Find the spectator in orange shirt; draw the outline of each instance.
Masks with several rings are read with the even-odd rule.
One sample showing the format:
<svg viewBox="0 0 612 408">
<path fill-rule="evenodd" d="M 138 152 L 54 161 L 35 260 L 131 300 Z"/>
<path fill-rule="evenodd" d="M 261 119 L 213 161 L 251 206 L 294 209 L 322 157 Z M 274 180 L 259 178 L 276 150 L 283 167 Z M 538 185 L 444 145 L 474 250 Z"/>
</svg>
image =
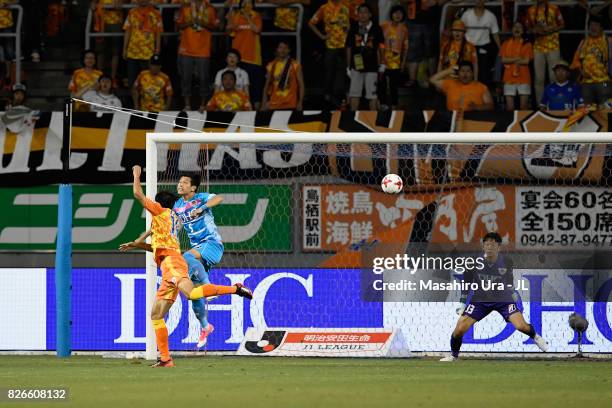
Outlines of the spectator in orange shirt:
<svg viewBox="0 0 612 408">
<path fill-rule="evenodd" d="M 302 4 L 306 6 L 310 6 L 311 0 L 265 0 L 265 3 L 274 4 L 279 6 L 275 8 L 274 22 L 274 26 L 286 31 L 296 31 L 299 13 L 299 10 L 295 7 L 291 7 L 291 5 Z"/>
<path fill-rule="evenodd" d="M 150 4 L 150 0 L 138 0 L 138 7 L 134 8 L 130 10 L 123 26 L 125 33 L 123 47 L 123 57 L 127 60 L 127 64 L 129 85 L 132 86 L 136 77 L 141 70 L 146 69 L 150 59 L 155 54 L 159 54 L 160 48 L 161 35 L 163 28 L 161 15 L 157 9 Z"/>
<path fill-rule="evenodd" d="M 267 78 L 264 88 L 264 92 L 262 104 L 262 110 L 302 110 L 304 91 L 304 85 L 301 65 L 295 60 L 290 57 L 291 48 L 287 41 L 279 41 L 276 52 L 277 58 L 267 65 Z"/>
<path fill-rule="evenodd" d="M 528 109 L 528 100 L 531 93 L 531 80 L 529 68 L 530 61 L 533 57 L 533 52 L 532 45 L 523 38 L 524 30 L 521 22 L 515 22 L 512 29 L 513 37 L 505 41 L 502 45 L 500 52 L 501 61 L 504 65 L 503 84 L 504 82 L 504 93 L 506 100 L 506 106 L 508 111 L 513 111 L 515 108 L 514 96 L 518 93 L 520 102 L 520 109 L 524 110 Z"/>
<path fill-rule="evenodd" d="M 207 111 L 224 111 L 229 112 L 244 111 L 248 111 L 252 110 L 248 96 L 244 93 L 235 89 L 236 76 L 233 71 L 227 70 L 222 75 L 223 90 L 216 92 L 207 104 Z"/>
<path fill-rule="evenodd" d="M 406 63 L 406 59 L 408 47 L 408 29 L 404 23 L 405 13 L 403 7 L 397 5 L 391 8 L 390 13 L 391 19 L 383 22 L 381 27 L 384 35 L 384 41 L 383 64 L 385 68 L 382 80 L 382 86 L 379 87 L 381 92 L 380 98 L 382 102 L 393 109 L 398 109 L 398 89 L 400 85 L 401 72 Z M 390 95 L 389 99 L 385 98 L 388 93 Z"/>
<path fill-rule="evenodd" d="M 151 58 L 149 69 L 141 72 L 138 76 L 132 88 L 132 96 L 135 108 L 143 111 L 152 112 L 159 112 L 165 110 L 169 110 L 171 103 L 171 98 L 173 94 L 171 83 L 169 78 L 165 73 L 161 72 L 161 61 L 159 55 L 155 55 Z"/>
<path fill-rule="evenodd" d="M 83 67 L 74 71 L 68 87 L 71 97 L 81 99 L 83 94 L 88 91 L 97 89 L 98 81 L 99 78 L 102 74 L 102 72 L 96 69 L 96 55 L 93 50 L 86 50 L 83 55 Z M 74 110 L 80 112 L 89 112 L 89 105 L 76 101 L 74 104 Z"/>
<path fill-rule="evenodd" d="M 90 6 L 94 13 L 94 31 L 101 33 L 123 33 L 122 27 L 124 16 L 121 6 L 125 0 L 92 0 Z M 110 37 L 96 37 L 95 40 L 98 65 L 101 70 L 105 70 L 105 65 L 110 59 L 110 70 L 113 86 L 114 87 L 118 86 L 117 74 L 122 47 L 123 35 Z M 114 8 L 107 8 L 111 6 Z"/>
<path fill-rule="evenodd" d="M 430 78 L 430 83 L 446 95 L 447 101 L 446 107 L 450 111 L 492 111 L 494 108 L 493 99 L 487 87 L 483 84 L 474 80 L 474 67 L 470 61 L 461 61 L 458 66 L 458 70 L 451 68 L 438 72 Z M 455 74 L 458 77 L 454 78 Z"/>
<path fill-rule="evenodd" d="M 460 20 L 455 20 L 452 24 L 450 32 L 451 32 L 451 37 L 442 48 L 440 53 L 437 72 L 450 68 L 455 67 L 462 61 L 470 61 L 474 69 L 474 78 L 478 79 L 478 64 L 475 46 L 468 41 L 465 37 L 466 28 L 464 23 Z"/>
<path fill-rule="evenodd" d="M 350 24 L 350 12 L 348 7 L 340 0 L 329 0 L 319 8 L 309 21 L 309 27 L 321 40 L 325 41 L 324 73 L 325 77 L 324 84 L 325 99 L 334 105 L 339 105 L 338 97 L 343 98 L 346 96 L 346 86 L 345 82 L 346 70 L 346 57 L 344 48 Z M 322 22 L 324 27 L 324 32 L 321 32 L 317 26 Z"/>
<path fill-rule="evenodd" d="M 5 82 L 10 85 L 11 62 L 15 57 L 14 39 L 9 37 L 0 38 L 0 61 L 4 63 L 4 72 Z M 0 33 L 14 33 L 15 31 L 13 28 L 14 24 L 12 10 L 7 8 L 7 6 L 18 3 L 18 0 L 0 0 Z"/>
<path fill-rule="evenodd" d="M 591 16 L 589 24 L 589 31 L 587 37 L 581 41 L 575 53 L 571 66 L 572 69 L 579 70 L 582 87 L 582 94 L 585 105 L 595 105 L 604 106 L 610 96 L 610 72 L 612 69 L 612 44 L 610 40 L 603 31 L 600 18 L 596 16 Z"/>
<path fill-rule="evenodd" d="M 352 21 L 357 22 L 358 20 L 358 11 L 360 6 L 365 3 L 365 0 L 342 0 L 348 8 L 349 10 L 349 14 Z"/>
<path fill-rule="evenodd" d="M 209 83 L 211 44 L 212 36 L 210 31 L 219 25 L 215 10 L 208 0 L 193 0 L 180 9 L 177 20 L 178 29 L 182 30 L 178 52 L 178 68 L 181 79 L 181 87 L 184 100 L 184 110 L 191 110 L 191 99 L 192 81 L 194 74 L 199 84 L 201 100 L 200 109 L 203 110 L 210 95 L 210 87 Z"/>
<path fill-rule="evenodd" d="M 544 90 L 547 68 L 548 66 L 549 80 L 552 81 L 555 76 L 553 68 L 560 59 L 560 53 L 559 32 L 564 26 L 564 21 L 559 8 L 555 5 L 548 3 L 548 0 L 537 0 L 536 5 L 531 6 L 527 11 L 526 24 L 529 31 L 535 35 L 535 39 L 533 48 L 534 54 L 534 61 L 535 87 L 536 99 L 540 102 Z"/>
<path fill-rule="evenodd" d="M 242 68 L 248 73 L 250 81 L 250 87 L 249 94 L 257 108 L 261 99 L 263 78 L 261 54 L 260 34 L 262 29 L 262 20 L 260 14 L 253 9 L 253 0 L 242 0 L 240 9 L 231 11 L 228 17 L 227 31 L 233 38 L 232 43 L 232 47 L 240 52 Z"/>
</svg>

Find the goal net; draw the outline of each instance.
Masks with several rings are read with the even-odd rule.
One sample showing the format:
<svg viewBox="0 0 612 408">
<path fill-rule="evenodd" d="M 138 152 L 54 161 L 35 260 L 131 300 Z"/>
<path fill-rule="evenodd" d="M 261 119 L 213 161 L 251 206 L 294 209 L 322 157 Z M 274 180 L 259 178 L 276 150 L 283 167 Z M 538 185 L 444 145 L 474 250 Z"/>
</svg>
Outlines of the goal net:
<svg viewBox="0 0 612 408">
<path fill-rule="evenodd" d="M 180 133 L 155 133 L 147 135 L 146 192 L 150 198 L 163 189 L 175 192 L 180 174 L 195 173 L 202 175 L 200 190 L 222 195 L 225 201 L 212 211 L 226 250 L 220 263 L 213 268 L 209 276 L 213 283 L 230 285 L 241 281 L 254 290 L 254 299 L 248 302 L 238 297 L 221 297 L 207 303 L 208 320 L 216 326 L 207 346 L 208 351 L 237 351 L 249 327 L 267 333 L 266 346 L 275 335 L 274 329 L 315 328 L 312 336 L 299 339 L 304 356 L 316 346 L 338 343 L 336 355 L 349 355 L 347 344 L 360 344 L 358 330 L 392 331 L 410 351 L 439 352 L 449 351 L 449 338 L 458 318 L 455 312 L 465 271 L 475 267 L 469 260 L 482 257 L 481 239 L 489 232 L 497 232 L 502 240 L 501 253 L 507 263 L 519 311 L 550 344 L 549 352 L 568 353 L 577 351 L 578 336 L 568 325 L 568 316 L 576 311 L 591 323 L 581 340 L 583 352 L 612 353 L 611 259 L 612 231 L 612 156 L 606 135 L 587 133 L 470 134 Z M 464 336 L 462 351 L 523 353 L 538 352 L 535 343 L 496 313 L 491 313 Z M 172 308 L 168 321 L 171 350 L 193 350 L 199 334 L 200 325 L 184 297 Z M 151 307 L 159 277 L 151 255 L 147 259 L 147 314 Z M 405 186 L 400 194 L 385 194 L 379 185 L 383 177 L 390 173 L 399 174 Z M 152 330 L 147 328 L 147 357 L 154 357 L 155 345 Z M 190 245 L 184 234 L 180 239 L 185 251 Z"/>
</svg>

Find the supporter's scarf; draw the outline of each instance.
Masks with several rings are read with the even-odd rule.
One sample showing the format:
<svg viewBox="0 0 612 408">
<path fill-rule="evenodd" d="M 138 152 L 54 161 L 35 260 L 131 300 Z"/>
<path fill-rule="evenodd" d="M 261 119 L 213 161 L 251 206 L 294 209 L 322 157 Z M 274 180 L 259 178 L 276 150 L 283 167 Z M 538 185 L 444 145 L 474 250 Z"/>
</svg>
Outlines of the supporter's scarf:
<svg viewBox="0 0 612 408">
<path fill-rule="evenodd" d="M 291 67 L 292 63 L 292 62 L 291 58 L 287 58 L 286 62 L 281 74 L 278 87 L 281 90 L 285 90 L 289 83 L 289 71 Z M 276 70 L 276 65 L 277 63 L 281 63 L 281 61 L 276 61 L 272 69 L 273 74 Z"/>
</svg>

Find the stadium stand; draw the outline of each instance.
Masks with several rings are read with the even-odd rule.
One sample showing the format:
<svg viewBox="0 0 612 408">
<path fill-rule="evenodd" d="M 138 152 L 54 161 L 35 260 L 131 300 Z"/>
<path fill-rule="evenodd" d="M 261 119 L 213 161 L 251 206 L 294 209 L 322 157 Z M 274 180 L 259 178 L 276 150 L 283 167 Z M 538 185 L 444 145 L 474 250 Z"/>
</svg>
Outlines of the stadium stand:
<svg viewBox="0 0 612 408">
<path fill-rule="evenodd" d="M 170 109 L 181 109 L 184 105 L 177 62 L 180 34 L 175 18 L 181 7 L 190 7 L 195 10 L 200 1 L 177 0 L 139 1 L 94 0 L 68 4 L 58 1 L 22 1 L 17 4 L 7 1 L 3 13 L 9 12 L 13 25 L 4 24 L 0 15 L 0 26 L 4 25 L 0 37 L 4 45 L 1 57 L 13 59 L 3 84 L 2 99 L 8 99 L 13 85 L 19 83 L 27 84 L 29 105 L 38 110 L 58 110 L 68 95 L 68 85 L 73 72 L 82 66 L 83 50 L 94 49 L 103 57 L 101 70 L 112 78 L 114 91 L 125 107 L 132 107 L 131 92 L 127 82 L 127 67 L 123 58 L 117 58 L 117 48 L 123 45 L 124 32 L 120 27 L 129 9 L 149 4 L 159 10 L 163 24 L 160 48 L 162 71 L 168 74 L 175 90 Z M 449 36 L 452 23 L 475 6 L 475 2 L 436 0 L 401 0 L 389 2 L 366 1 L 374 13 L 373 22 L 384 22 L 390 17 L 377 15 L 380 10 L 387 11 L 398 4 L 406 11 L 409 33 L 408 57 L 415 52 L 432 57 L 419 63 L 416 81 L 409 81 L 408 63 L 401 65 L 400 73 L 394 80 L 398 83 L 399 109 L 415 111 L 445 107 L 444 97 L 431 88 L 428 80 L 435 72 L 440 50 Z M 262 19 L 261 33 L 257 33 L 261 62 L 260 69 L 250 75 L 263 76 L 265 66 L 274 59 L 276 46 L 280 39 L 289 40 L 293 56 L 302 65 L 305 82 L 304 109 L 349 109 L 346 100 L 326 100 L 322 79 L 325 56 L 324 44 L 307 26 L 313 15 L 326 2 L 322 0 L 303 0 L 292 3 L 278 0 L 273 3 L 255 2 L 254 8 Z M 610 1 L 549 1 L 559 8 L 564 24 L 559 33 L 562 60 L 572 61 L 578 45 L 588 32 L 590 19 L 594 16 L 601 21 L 605 35 L 610 34 Z M 224 56 L 231 47 L 235 33 L 227 30 L 228 16 L 244 13 L 237 1 L 212 2 L 218 21 L 204 26 L 196 22 L 189 30 L 210 30 L 212 36 L 207 86 L 213 92 L 214 73 L 225 66 Z M 485 8 L 493 13 L 499 26 L 501 43 L 510 38 L 513 21 L 525 22 L 528 8 L 537 4 L 533 1 L 485 2 Z M 492 82 L 488 85 L 496 101 L 495 110 L 506 110 L 502 89 L 503 70 L 497 47 L 493 44 L 491 48 L 495 61 L 491 74 Z M 436 35 L 427 53 L 413 47 L 429 43 L 418 40 L 423 33 L 411 27 L 411 22 L 433 21 Z M 329 0 L 329 3 L 347 6 L 352 24 L 358 25 L 359 0 Z M 262 101 L 253 95 L 262 94 L 265 77 L 255 81 L 250 79 L 257 92 L 251 92 L 251 101 L 254 107 Z M 208 95 L 196 89 L 192 93 L 196 99 L 189 106 L 206 106 L 198 95 Z M 534 27 L 525 29 L 525 41 L 533 41 L 538 34 Z M 528 107 L 537 107 L 539 102 L 532 91 Z M 573 70 L 571 79 L 580 81 L 578 70 Z M 604 49 L 605 64 L 611 54 Z M 469 26 L 467 30 L 478 31 L 479 26 Z M 360 107 L 367 108 L 367 101 L 363 98 Z M 533 60 L 530 66 L 533 87 Z M 324 23 L 319 21 L 319 28 L 324 31 Z M 200 15 L 201 19 L 208 21 L 207 15 Z"/>
</svg>

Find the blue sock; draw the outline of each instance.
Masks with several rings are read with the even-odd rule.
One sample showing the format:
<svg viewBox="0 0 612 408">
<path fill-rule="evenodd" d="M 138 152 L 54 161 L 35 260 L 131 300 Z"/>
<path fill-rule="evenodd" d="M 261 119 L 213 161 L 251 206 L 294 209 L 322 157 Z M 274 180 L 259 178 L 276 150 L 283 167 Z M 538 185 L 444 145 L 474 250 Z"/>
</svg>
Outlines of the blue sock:
<svg viewBox="0 0 612 408">
<path fill-rule="evenodd" d="M 209 275 L 204 266 L 191 252 L 187 252 L 183 255 L 189 267 L 189 275 L 194 283 L 195 284 L 203 284 L 210 283 Z M 206 316 L 205 301 L 202 297 L 202 299 L 192 300 L 192 308 L 195 315 L 201 324 L 202 328 L 206 328 L 208 325 L 208 321 Z"/>
<path fill-rule="evenodd" d="M 192 308 L 194 312 L 195 315 L 199 321 L 203 329 L 207 327 L 208 325 L 207 316 L 206 318 L 205 302 L 203 298 L 201 298 L 196 300 L 192 300 Z"/>
<path fill-rule="evenodd" d="M 457 338 L 451 335 L 450 346 L 451 344 L 451 353 L 454 357 L 458 358 L 459 357 L 459 353 L 462 343 L 462 336 Z"/>
</svg>

